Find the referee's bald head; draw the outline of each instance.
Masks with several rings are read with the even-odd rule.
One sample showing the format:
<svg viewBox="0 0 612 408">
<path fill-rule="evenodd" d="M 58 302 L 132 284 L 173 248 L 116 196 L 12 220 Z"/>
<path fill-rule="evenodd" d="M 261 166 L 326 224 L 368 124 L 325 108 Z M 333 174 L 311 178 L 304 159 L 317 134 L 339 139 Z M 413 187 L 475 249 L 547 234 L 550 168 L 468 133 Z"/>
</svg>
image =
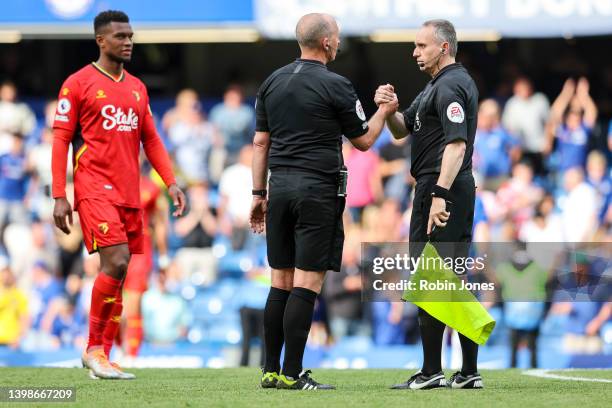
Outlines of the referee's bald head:
<svg viewBox="0 0 612 408">
<path fill-rule="evenodd" d="M 301 17 L 296 26 L 296 38 L 300 47 L 315 50 L 324 47 L 322 40 L 326 38 L 331 38 L 339 32 L 338 26 L 335 20 L 331 15 L 322 13 L 310 13 Z"/>
</svg>

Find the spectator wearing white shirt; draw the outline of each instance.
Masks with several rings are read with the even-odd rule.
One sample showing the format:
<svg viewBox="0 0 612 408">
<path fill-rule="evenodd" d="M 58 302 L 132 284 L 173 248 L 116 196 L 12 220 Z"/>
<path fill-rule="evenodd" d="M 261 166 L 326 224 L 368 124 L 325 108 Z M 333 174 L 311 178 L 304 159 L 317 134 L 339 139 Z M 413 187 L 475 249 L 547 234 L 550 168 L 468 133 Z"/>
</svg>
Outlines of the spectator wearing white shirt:
<svg viewBox="0 0 612 408">
<path fill-rule="evenodd" d="M 513 91 L 514 95 L 509 99 L 505 106 L 502 118 L 502 122 L 505 129 L 512 134 L 519 138 L 521 146 L 523 146 L 523 156 L 529 159 L 533 166 L 536 174 L 541 174 L 543 170 L 543 153 L 545 153 L 546 143 L 546 134 L 545 129 L 549 114 L 550 106 L 548 99 L 543 93 L 535 93 L 531 81 L 526 77 L 519 77 L 514 84 Z"/>
<path fill-rule="evenodd" d="M 189 183 L 200 183 L 209 181 L 209 156 L 212 148 L 216 141 L 216 132 L 214 126 L 206 120 L 202 113 L 198 95 L 194 90 L 184 89 L 176 96 L 176 105 L 163 116 L 162 125 L 167 133 L 173 149 L 177 165 L 183 178 Z"/>
<path fill-rule="evenodd" d="M 233 225 L 243 226 L 247 226 L 250 212 L 252 197 L 252 174 L 251 165 L 253 152 L 251 145 L 246 145 L 240 151 L 238 158 L 238 162 L 226 168 L 222 174 L 219 186 L 219 190 L 221 197 L 219 212 L 220 218 L 229 218 Z"/>
<path fill-rule="evenodd" d="M 554 211 L 554 200 L 552 196 L 547 194 L 537 205 L 533 217 L 522 225 L 519 234 L 520 241 L 531 243 L 529 242 L 557 242 L 563 234 L 562 228 L 561 219 Z"/>
<path fill-rule="evenodd" d="M 17 98 L 18 94 L 16 85 L 12 82 L 6 80 L 0 87 L 0 154 L 8 152 L 11 148 L 12 144 L 12 135 L 17 134 L 26 137 L 30 135 L 36 127 L 36 118 L 33 112 L 27 104 L 18 102 Z"/>
<path fill-rule="evenodd" d="M 578 242 L 588 242 L 594 235 L 597 229 L 597 218 L 599 206 L 599 198 L 595 189 L 585 181 L 583 169 L 579 167 L 574 167 L 567 170 L 564 175 L 564 187 L 567 195 L 560 200 L 563 235 L 564 241 L 569 243 Z"/>
</svg>

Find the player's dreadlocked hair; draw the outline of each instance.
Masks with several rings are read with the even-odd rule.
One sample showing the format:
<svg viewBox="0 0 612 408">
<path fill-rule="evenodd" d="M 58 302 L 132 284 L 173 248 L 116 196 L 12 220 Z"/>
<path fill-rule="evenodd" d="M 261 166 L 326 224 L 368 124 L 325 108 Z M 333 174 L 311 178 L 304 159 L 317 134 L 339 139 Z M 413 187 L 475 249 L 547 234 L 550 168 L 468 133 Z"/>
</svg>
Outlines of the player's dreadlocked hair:
<svg viewBox="0 0 612 408">
<path fill-rule="evenodd" d="M 124 12 L 116 10 L 108 10 L 99 13 L 94 20 L 94 30 L 95 34 L 99 34 L 100 29 L 113 22 L 129 23 L 129 17 Z"/>
</svg>

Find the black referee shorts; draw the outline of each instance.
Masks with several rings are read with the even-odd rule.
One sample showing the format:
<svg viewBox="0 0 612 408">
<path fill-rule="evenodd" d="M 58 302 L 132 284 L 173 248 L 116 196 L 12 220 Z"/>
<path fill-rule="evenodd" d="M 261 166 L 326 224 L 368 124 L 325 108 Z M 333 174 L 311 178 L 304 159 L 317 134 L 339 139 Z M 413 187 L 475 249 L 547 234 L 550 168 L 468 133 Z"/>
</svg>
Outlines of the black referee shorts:
<svg viewBox="0 0 612 408">
<path fill-rule="evenodd" d="M 269 183 L 269 197 L 266 218 L 266 234 L 268 261 L 272 268 L 281 269 L 294 267 L 308 271 L 340 270 L 344 237 L 342 216 L 346 199 L 337 196 L 337 181 L 333 178 L 306 171 L 289 168 L 276 168 L 271 171 Z"/>
<path fill-rule="evenodd" d="M 418 257 L 421 253 L 426 242 L 430 240 L 443 258 L 450 257 L 467 257 L 472 239 L 472 234 L 475 200 L 475 182 L 471 173 L 467 172 L 457 176 L 451 187 L 450 192 L 455 200 L 451 203 L 447 202 L 447 211 L 451 213 L 446 227 L 436 227 L 430 237 L 427 236 L 427 228 L 432 199 L 431 192 L 438 179 L 438 174 L 422 176 L 417 181 L 414 197 L 410 226 L 409 249 L 411 257 Z"/>
</svg>

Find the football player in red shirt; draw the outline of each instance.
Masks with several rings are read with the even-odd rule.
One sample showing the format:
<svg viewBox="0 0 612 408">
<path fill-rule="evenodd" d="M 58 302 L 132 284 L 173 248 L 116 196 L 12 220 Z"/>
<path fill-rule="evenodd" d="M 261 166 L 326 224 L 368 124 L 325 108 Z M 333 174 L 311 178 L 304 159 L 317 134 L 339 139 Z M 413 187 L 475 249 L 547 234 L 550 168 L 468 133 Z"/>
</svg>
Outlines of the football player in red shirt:
<svg viewBox="0 0 612 408">
<path fill-rule="evenodd" d="M 69 235 L 73 211 L 65 193 L 67 156 L 69 144 L 73 146 L 73 165 L 75 192 L 74 208 L 78 212 L 86 247 L 89 252 L 99 252 L 101 264 L 92 292 L 88 345 L 82 357 L 83 365 L 91 370 L 92 375 L 99 378 L 134 378 L 131 374 L 125 373 L 115 364 L 110 363 L 104 351 L 103 340 L 105 329 L 116 330 L 118 318 L 122 310 L 122 284 L 128 268 L 131 254 L 143 253 L 143 222 L 139 186 L 139 155 L 141 142 L 147 157 L 166 185 L 175 207 L 173 216 L 181 216 L 185 205 L 185 196 L 176 184 L 169 157 L 157 132 L 149 105 L 149 99 L 145 85 L 125 70 L 123 64 L 130 61 L 133 45 L 133 34 L 128 17 L 124 12 L 108 10 L 97 15 L 94 21 L 95 38 L 100 51 L 99 59 L 71 75 L 64 83 L 60 91 L 57 110 L 53 127 L 54 133 L 52 162 L 54 209 L 54 220 L 57 227 Z"/>
</svg>

